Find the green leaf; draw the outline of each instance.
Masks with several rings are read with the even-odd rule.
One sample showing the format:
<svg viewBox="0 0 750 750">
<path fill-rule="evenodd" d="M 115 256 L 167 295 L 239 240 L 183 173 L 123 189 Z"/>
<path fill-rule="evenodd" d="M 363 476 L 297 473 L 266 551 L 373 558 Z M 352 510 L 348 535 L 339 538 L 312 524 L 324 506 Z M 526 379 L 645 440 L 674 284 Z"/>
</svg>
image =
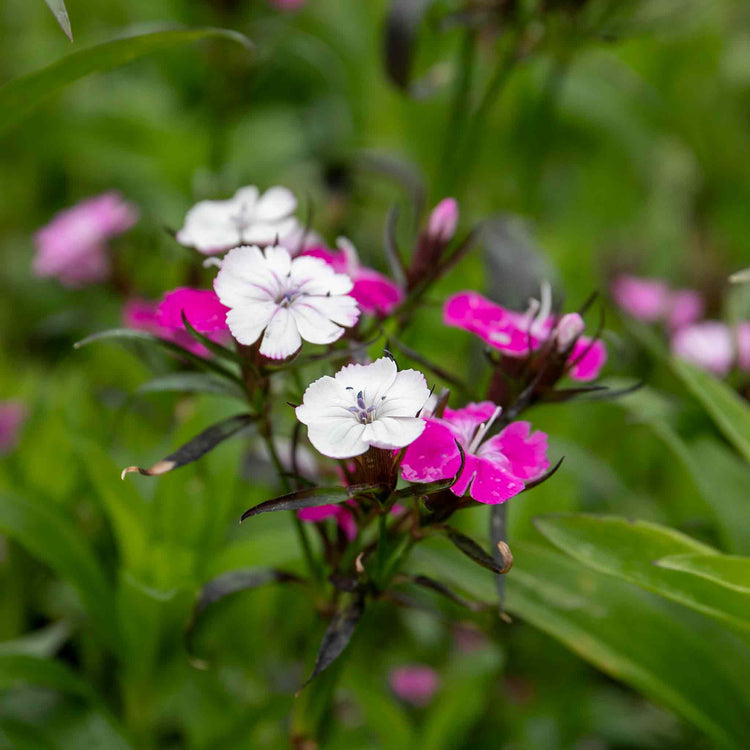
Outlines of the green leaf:
<svg viewBox="0 0 750 750">
<path fill-rule="evenodd" d="M 507 610 L 557 639 L 588 662 L 680 714 L 722 746 L 744 748 L 750 728 L 750 691 L 746 677 L 750 670 L 750 652 L 745 643 L 715 621 L 643 591 L 623 581 L 590 569 L 553 550 L 521 542 L 514 544 L 515 565 L 507 579 Z M 434 575 L 451 582 L 480 599 L 494 599 L 493 578 L 444 544 L 439 549 L 432 540 L 416 548 L 411 557 Z"/>
<path fill-rule="evenodd" d="M 72 43 L 73 39 L 69 17 L 65 5 L 64 0 L 45 0 L 46 3 L 63 31 Z"/>
<path fill-rule="evenodd" d="M 221 421 L 207 428 L 177 450 L 147 469 L 135 466 L 131 466 L 124 469 L 121 474 L 123 480 L 126 474 L 136 472 L 146 476 L 159 476 L 198 460 L 221 443 L 243 430 L 255 421 L 255 416 L 248 414 L 239 414 Z"/>
<path fill-rule="evenodd" d="M 340 504 L 361 495 L 375 493 L 383 489 L 383 485 L 368 485 L 362 484 L 345 487 L 313 488 L 300 490 L 265 501 L 247 510 L 241 517 L 241 521 L 263 513 L 290 510 L 296 510 L 332 504 Z"/>
<path fill-rule="evenodd" d="M 172 29 L 125 37 L 77 51 L 42 69 L 14 79 L 0 88 L 0 133 L 22 121 L 32 109 L 66 86 L 92 73 L 111 70 L 150 54 L 207 38 L 224 38 L 238 42 L 249 48 L 252 44 L 244 35 L 231 30 L 212 28 L 196 29 Z"/>
<path fill-rule="evenodd" d="M 31 685 L 51 688 L 67 695 L 79 697 L 94 702 L 98 701 L 96 693 L 91 687 L 61 662 L 51 659 L 19 654 L 0 654 L 0 689 L 14 688 L 20 685 Z"/>
<path fill-rule="evenodd" d="M 181 310 L 181 317 L 184 327 L 194 340 L 199 343 L 216 356 L 222 359 L 239 364 L 243 361 L 241 356 L 237 352 L 230 349 L 217 343 L 207 336 L 201 333 L 191 324 L 186 315 L 184 310 Z"/>
<path fill-rule="evenodd" d="M 135 394 L 140 395 L 168 392 L 191 393 L 204 393 L 235 398 L 246 402 L 245 394 L 235 383 L 208 373 L 184 372 L 178 372 L 156 377 L 138 387 Z"/>
<path fill-rule="evenodd" d="M 92 334 L 74 344 L 74 348 L 78 349 L 95 342 L 110 340 L 143 342 L 156 345 L 203 369 L 211 370 L 225 378 L 242 386 L 242 381 L 237 375 L 213 360 L 202 357 L 178 345 L 149 333 L 132 329 L 121 328 L 119 329 L 110 329 Z"/>
<path fill-rule="evenodd" d="M 103 641 L 118 651 L 120 643 L 111 588 L 102 571 L 97 560 L 85 540 L 73 524 L 55 506 L 26 498 L 4 494 L 0 496 L 0 530 L 21 544 L 34 556 L 51 567 L 57 575 L 66 580 L 76 589 L 87 612 L 96 626 Z"/>
<path fill-rule="evenodd" d="M 722 586 L 750 595 L 750 558 L 741 556 L 688 554 L 666 557 L 657 561 L 657 565 L 664 568 L 686 572 L 705 579 Z"/>
<path fill-rule="evenodd" d="M 77 452 L 84 466 L 94 490 L 97 501 L 101 504 L 110 526 L 117 544 L 122 566 L 126 569 L 132 570 L 139 569 L 144 563 L 149 553 L 149 522 L 148 509 L 140 495 L 132 484 L 122 482 L 119 478 L 120 470 L 106 451 L 98 444 L 91 440 L 81 438 L 76 443 Z"/>
<path fill-rule="evenodd" d="M 750 629 L 750 597 L 718 585 L 714 582 L 679 571 L 659 567 L 656 561 L 669 556 L 686 554 L 717 555 L 715 550 L 669 528 L 650 523 L 613 517 L 599 517 L 582 514 L 556 515 L 535 518 L 536 528 L 556 546 L 582 563 L 604 573 L 624 579 L 710 616 Z"/>
<path fill-rule="evenodd" d="M 746 460 L 750 462 L 750 406 L 734 391 L 725 383 L 709 373 L 679 360 L 672 360 L 672 366 L 674 371 L 692 393 L 702 404 L 729 441 L 733 443 Z"/>
</svg>

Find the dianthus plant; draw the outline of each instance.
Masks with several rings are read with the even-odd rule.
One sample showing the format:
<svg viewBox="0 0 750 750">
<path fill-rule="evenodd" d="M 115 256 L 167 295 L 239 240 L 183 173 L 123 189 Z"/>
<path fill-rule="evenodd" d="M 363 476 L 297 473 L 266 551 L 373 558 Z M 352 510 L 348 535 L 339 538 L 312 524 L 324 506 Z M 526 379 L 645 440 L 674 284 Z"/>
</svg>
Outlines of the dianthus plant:
<svg viewBox="0 0 750 750">
<path fill-rule="evenodd" d="M 434 283 L 446 275 L 472 247 L 473 231 L 458 240 L 459 208 L 453 199 L 440 201 L 417 234 L 408 258 L 396 250 L 395 240 L 386 234 L 390 275 L 363 265 L 352 242 L 340 237 L 332 247 L 295 219 L 297 201 L 288 189 L 277 187 L 264 192 L 248 186 L 226 201 L 204 202 L 191 209 L 176 237 L 195 253 L 195 277 L 206 276 L 203 288 L 185 287 L 167 291 L 157 306 L 130 299 L 126 313 L 127 328 L 93 335 L 89 340 L 114 336 L 148 339 L 175 354 L 191 390 L 209 390 L 246 403 L 238 414 L 211 427 L 150 468 L 129 467 L 123 471 L 159 476 L 194 461 L 235 434 L 254 435 L 276 471 L 280 494 L 247 510 L 242 517 L 247 534 L 253 534 L 253 516 L 284 511 L 294 524 L 308 573 L 275 570 L 247 578 L 247 583 L 302 581 L 329 625 L 310 679 L 325 671 L 342 653 L 372 600 L 418 601 L 420 586 L 470 608 L 475 613 L 494 611 L 487 604 L 470 601 L 431 576 L 410 574 L 409 557 L 414 546 L 435 535 L 445 536 L 460 552 L 501 579 L 511 569 L 512 557 L 504 532 L 504 504 L 552 475 L 546 435 L 521 416 L 533 405 L 601 395 L 602 386 L 592 385 L 606 362 L 606 349 L 597 333 L 584 336 L 584 308 L 564 315 L 554 310 L 548 284 L 526 310 L 509 310 L 469 289 L 443 299 L 442 321 L 457 340 L 473 336 L 485 353 L 485 372 L 470 383 L 402 342 L 419 340 L 414 314 L 435 315 Z M 451 524 L 454 514 L 489 505 L 491 540 L 471 540 Z M 236 586 L 218 578 L 199 594 L 195 617 Z M 567 377 L 579 383 L 566 387 L 557 384 Z"/>
</svg>

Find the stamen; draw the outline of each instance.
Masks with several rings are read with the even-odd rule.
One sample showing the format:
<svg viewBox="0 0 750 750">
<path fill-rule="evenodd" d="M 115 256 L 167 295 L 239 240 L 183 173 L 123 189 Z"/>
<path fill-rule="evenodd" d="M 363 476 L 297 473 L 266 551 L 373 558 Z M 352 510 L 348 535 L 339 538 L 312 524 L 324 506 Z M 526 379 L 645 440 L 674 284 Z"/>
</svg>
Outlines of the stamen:
<svg viewBox="0 0 750 750">
<path fill-rule="evenodd" d="M 468 449 L 468 453 L 473 454 L 477 449 L 501 412 L 502 408 L 498 406 L 488 421 L 479 425 Z"/>
</svg>

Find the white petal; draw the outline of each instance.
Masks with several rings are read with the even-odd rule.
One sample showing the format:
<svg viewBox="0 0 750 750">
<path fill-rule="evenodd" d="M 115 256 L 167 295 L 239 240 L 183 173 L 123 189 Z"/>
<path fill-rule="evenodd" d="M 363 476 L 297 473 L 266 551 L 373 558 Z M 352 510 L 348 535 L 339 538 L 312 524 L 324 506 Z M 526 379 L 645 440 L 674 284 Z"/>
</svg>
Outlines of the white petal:
<svg viewBox="0 0 750 750">
<path fill-rule="evenodd" d="M 368 365 L 353 364 L 345 366 L 335 376 L 336 381 L 345 388 L 353 388 L 356 394 L 360 390 L 364 392 L 366 402 L 370 404 L 374 403 L 373 399 L 378 398 L 385 393 L 395 380 L 397 373 L 396 364 L 389 358 L 383 357 Z"/>
<path fill-rule="evenodd" d="M 249 244 L 259 244 L 264 245 L 281 243 L 288 237 L 293 235 L 298 230 L 298 222 L 293 217 L 276 222 L 253 222 L 244 228 L 242 234 L 242 241 Z"/>
<path fill-rule="evenodd" d="M 205 253 L 218 252 L 240 243 L 239 233 L 231 218 L 233 212 L 232 201 L 202 201 L 191 208 L 185 218 L 184 225 L 177 233 L 176 238 L 179 243 L 193 247 Z"/>
<path fill-rule="evenodd" d="M 350 277 L 345 274 L 337 273 L 321 258 L 310 256 L 300 256 L 293 261 L 291 273 L 291 278 L 295 285 L 308 294 L 315 295 L 338 294 L 347 294 L 353 287 L 353 283 Z"/>
<path fill-rule="evenodd" d="M 242 246 L 229 251 L 222 261 L 222 266 L 214 282 L 214 288 L 221 302 L 229 307 L 241 306 L 252 300 L 272 301 L 277 296 L 279 289 L 278 279 L 269 269 L 265 258 L 257 246 Z"/>
<path fill-rule="evenodd" d="M 308 427 L 308 437 L 315 448 L 321 453 L 332 458 L 350 458 L 364 453 L 369 447 L 369 443 L 362 438 L 366 427 L 351 416 L 347 419 L 342 418 L 334 422 L 329 421 L 324 424 L 314 423 Z"/>
<path fill-rule="evenodd" d="M 399 371 L 394 380 L 377 412 L 378 417 L 415 417 L 423 407 L 430 396 L 430 392 L 423 374 L 411 369 Z"/>
<path fill-rule="evenodd" d="M 277 308 L 266 329 L 262 340 L 260 350 L 261 354 L 272 359 L 284 359 L 295 353 L 300 347 L 302 342 L 294 318 L 287 308 Z"/>
<path fill-rule="evenodd" d="M 257 202 L 255 216 L 259 222 L 275 222 L 287 217 L 295 211 L 297 206 L 297 202 L 296 198 L 292 192 L 286 188 L 279 186 L 275 186 L 267 190 L 260 198 Z"/>
<path fill-rule="evenodd" d="M 246 345 L 254 344 L 268 325 L 277 307 L 271 303 L 258 303 L 257 305 L 234 308 L 227 313 L 226 322 L 234 338 L 240 343 Z"/>
<path fill-rule="evenodd" d="M 297 418 L 304 424 L 310 424 L 313 420 L 337 416 L 349 415 L 348 408 L 352 404 L 345 391 L 333 377 L 323 376 L 309 385 L 303 394 L 303 402 L 296 410 Z"/>
<path fill-rule="evenodd" d="M 253 217 L 260 193 L 259 189 L 255 186 L 247 186 L 237 190 L 232 199 L 235 208 L 242 210 L 249 216 Z"/>
<path fill-rule="evenodd" d="M 363 438 L 375 447 L 387 449 L 396 449 L 409 445 L 420 436 L 425 428 L 426 424 L 423 420 L 415 418 L 404 418 L 387 417 L 375 419 L 371 424 L 367 425 Z"/>
<path fill-rule="evenodd" d="M 292 262 L 290 254 L 286 248 L 277 245 L 268 247 L 264 251 L 267 268 L 280 280 L 284 280 L 291 272 Z"/>
<path fill-rule="evenodd" d="M 354 298 L 347 295 L 335 295 L 331 296 L 313 296 L 304 298 L 305 303 L 315 308 L 319 313 L 340 326 L 347 328 L 354 326 L 359 318 L 361 311 L 358 304 Z"/>
<path fill-rule="evenodd" d="M 339 339 L 346 330 L 335 324 L 324 314 L 317 309 L 315 305 L 310 303 L 316 298 L 302 298 L 294 302 L 289 308 L 294 318 L 301 337 L 308 342 L 316 344 L 329 344 Z"/>
</svg>

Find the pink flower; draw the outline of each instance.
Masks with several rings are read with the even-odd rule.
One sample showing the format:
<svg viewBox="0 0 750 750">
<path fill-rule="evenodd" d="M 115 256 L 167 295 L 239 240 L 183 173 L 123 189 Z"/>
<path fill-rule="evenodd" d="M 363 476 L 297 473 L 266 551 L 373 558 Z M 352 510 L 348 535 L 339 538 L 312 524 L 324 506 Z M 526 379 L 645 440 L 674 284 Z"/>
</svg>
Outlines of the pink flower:
<svg viewBox="0 0 750 750">
<path fill-rule="evenodd" d="M 424 707 L 429 704 L 436 692 L 440 689 L 441 681 L 439 674 L 428 665 L 415 664 L 411 665 L 405 665 L 391 670 L 389 676 L 390 687 L 400 699 L 419 707 Z"/>
<path fill-rule="evenodd" d="M 105 280 L 109 275 L 111 266 L 106 246 L 107 240 L 126 231 L 137 222 L 137 213 L 134 207 L 123 200 L 119 194 L 110 192 L 82 202 L 55 215 L 51 222 L 37 232 L 35 236 L 36 252 L 33 262 L 34 273 L 39 277 L 55 277 L 65 286 L 74 288 Z"/>
<path fill-rule="evenodd" d="M 12 400 L 0 401 L 0 455 L 4 455 L 10 452 L 15 446 L 18 440 L 21 428 L 27 417 L 27 412 L 26 408 L 22 403 Z"/>
<path fill-rule="evenodd" d="M 683 328 L 676 332 L 672 338 L 671 347 L 673 355 L 699 367 L 720 376 L 726 375 L 735 365 L 745 372 L 750 371 L 750 322 L 742 322 L 734 329 L 718 321 L 705 321 Z"/>
<path fill-rule="evenodd" d="M 444 305 L 444 323 L 472 332 L 492 347 L 510 357 L 524 358 L 537 349 L 555 332 L 556 320 L 550 313 L 551 302 L 548 286 L 544 285 L 541 304 L 533 299 L 528 311 L 524 313 L 508 310 L 477 293 L 468 291 L 459 293 L 449 298 Z M 562 342 L 568 345 L 574 341 L 568 360 L 569 374 L 574 379 L 582 381 L 592 380 L 598 376 L 607 359 L 606 347 L 602 341 L 574 335 L 580 327 L 580 319 L 565 315 L 561 320 L 564 328 L 556 333 L 562 337 Z"/>
<path fill-rule="evenodd" d="M 630 275 L 623 275 L 616 279 L 612 286 L 612 296 L 617 305 L 629 315 L 638 320 L 649 323 L 662 322 L 666 323 L 670 329 L 674 330 L 699 320 L 704 312 L 704 300 L 698 292 L 688 289 L 673 290 L 662 280 L 642 278 Z"/>
<path fill-rule="evenodd" d="M 229 331 L 225 318 L 229 308 L 223 305 L 214 291 L 184 287 L 180 287 L 165 294 L 158 307 L 157 316 L 159 324 L 165 328 L 175 330 L 184 330 L 182 315 L 183 310 L 189 322 L 195 329 L 202 333 L 206 334 Z"/>
<path fill-rule="evenodd" d="M 350 508 L 345 505 L 338 505 L 332 504 L 311 508 L 307 508 L 297 511 L 297 515 L 301 520 L 309 522 L 317 522 L 325 520 L 329 518 L 334 518 L 340 526 L 348 540 L 351 541 L 357 536 L 357 525 L 353 514 Z"/>
<path fill-rule="evenodd" d="M 352 279 L 354 286 L 349 294 L 356 300 L 363 312 L 373 315 L 386 316 L 398 306 L 405 296 L 397 284 L 384 275 L 372 269 L 360 265 L 358 256 L 353 244 L 344 238 L 339 238 L 338 243 L 339 251 L 334 251 L 320 245 L 306 250 L 301 254 L 320 258 L 330 265 L 336 273 L 344 273 Z"/>
<path fill-rule="evenodd" d="M 462 446 L 465 456 L 465 466 L 451 490 L 458 498 L 468 493 L 473 499 L 486 504 L 502 503 L 523 490 L 526 482 L 540 477 L 550 465 L 547 459 L 547 435 L 541 432 L 531 433 L 530 423 L 524 421 L 512 422 L 498 434 L 485 441 L 485 437 L 501 409 L 490 401 L 471 403 L 462 409 L 454 410 L 446 407 L 443 418 L 428 418 L 425 430 L 407 449 L 401 466 L 403 479 L 412 482 L 430 482 L 455 476 L 461 465 L 461 457 L 456 441 Z"/>
<path fill-rule="evenodd" d="M 166 294 L 161 302 L 153 302 L 141 299 L 131 299 L 124 305 L 122 314 L 123 324 L 127 327 L 145 331 L 176 344 L 199 356 L 210 357 L 209 351 L 192 337 L 184 327 L 179 313 L 184 310 L 187 318 L 198 332 L 203 333 L 219 344 L 226 339 L 227 326 L 220 323 L 221 306 L 213 291 L 180 288 Z"/>
</svg>

